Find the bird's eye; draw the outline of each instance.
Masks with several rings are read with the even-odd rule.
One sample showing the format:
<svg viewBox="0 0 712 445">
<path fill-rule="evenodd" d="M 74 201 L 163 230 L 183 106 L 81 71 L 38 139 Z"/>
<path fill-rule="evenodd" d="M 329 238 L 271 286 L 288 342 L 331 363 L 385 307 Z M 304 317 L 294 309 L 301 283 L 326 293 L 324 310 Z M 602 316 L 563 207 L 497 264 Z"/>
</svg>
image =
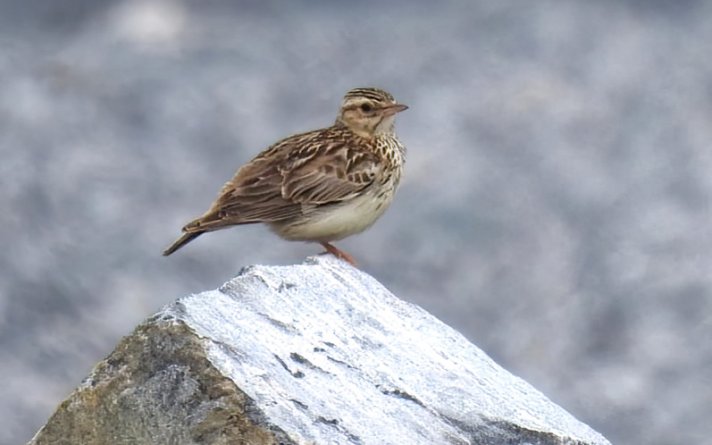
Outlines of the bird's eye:
<svg viewBox="0 0 712 445">
<path fill-rule="evenodd" d="M 372 111 L 372 107 L 370 104 L 366 103 L 365 103 L 360 106 L 361 111 L 368 113 L 368 112 Z"/>
</svg>

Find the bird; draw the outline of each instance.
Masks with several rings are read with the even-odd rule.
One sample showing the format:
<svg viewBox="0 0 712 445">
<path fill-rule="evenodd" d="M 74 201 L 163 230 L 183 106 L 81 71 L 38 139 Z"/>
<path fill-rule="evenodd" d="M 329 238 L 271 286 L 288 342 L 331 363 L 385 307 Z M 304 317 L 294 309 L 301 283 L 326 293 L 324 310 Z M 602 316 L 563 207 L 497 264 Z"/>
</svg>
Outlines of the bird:
<svg viewBox="0 0 712 445">
<path fill-rule="evenodd" d="M 217 198 L 203 215 L 187 223 L 182 229 L 183 234 L 162 253 L 166 257 L 205 233 L 245 224 L 264 223 L 281 238 L 291 241 L 319 242 L 331 254 L 355 266 L 355 260 L 351 255 L 335 247 L 332 243 L 363 231 L 372 226 L 390 205 L 400 182 L 405 161 L 406 149 L 396 136 L 394 128 L 395 115 L 407 109 L 406 105 L 398 103 L 391 94 L 382 89 L 368 87 L 349 90 L 343 98 L 334 124 L 328 127 L 291 136 L 274 143 L 240 168 L 222 187 Z"/>
</svg>

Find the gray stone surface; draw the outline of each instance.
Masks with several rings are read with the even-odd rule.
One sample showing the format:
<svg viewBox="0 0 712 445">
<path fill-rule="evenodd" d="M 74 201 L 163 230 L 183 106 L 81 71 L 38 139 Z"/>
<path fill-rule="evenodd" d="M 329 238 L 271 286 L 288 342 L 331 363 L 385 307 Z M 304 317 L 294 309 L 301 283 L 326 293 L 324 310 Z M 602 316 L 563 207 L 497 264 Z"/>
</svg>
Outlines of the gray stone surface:
<svg viewBox="0 0 712 445">
<path fill-rule="evenodd" d="M 30 443 L 36 445 L 53 443 L 114 444 L 154 443 L 355 444 L 608 444 L 606 439 L 556 405 L 523 380 L 504 370 L 463 336 L 417 306 L 398 299 L 372 277 L 333 258 L 321 255 L 296 266 L 252 266 L 217 290 L 184 297 L 165 307 L 125 338 L 60 407 Z"/>
</svg>

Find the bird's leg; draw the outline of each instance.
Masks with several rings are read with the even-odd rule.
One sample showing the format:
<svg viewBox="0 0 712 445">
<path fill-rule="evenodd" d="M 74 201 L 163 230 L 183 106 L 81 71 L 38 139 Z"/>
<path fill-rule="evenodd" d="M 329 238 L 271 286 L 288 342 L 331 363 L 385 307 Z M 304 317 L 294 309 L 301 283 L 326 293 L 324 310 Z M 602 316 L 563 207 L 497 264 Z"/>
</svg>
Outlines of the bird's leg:
<svg viewBox="0 0 712 445">
<path fill-rule="evenodd" d="M 328 253 L 330 253 L 338 258 L 343 260 L 347 262 L 353 266 L 356 266 L 356 263 L 353 257 L 349 254 L 339 249 L 333 245 L 327 242 L 319 242 L 325 248 Z"/>
</svg>

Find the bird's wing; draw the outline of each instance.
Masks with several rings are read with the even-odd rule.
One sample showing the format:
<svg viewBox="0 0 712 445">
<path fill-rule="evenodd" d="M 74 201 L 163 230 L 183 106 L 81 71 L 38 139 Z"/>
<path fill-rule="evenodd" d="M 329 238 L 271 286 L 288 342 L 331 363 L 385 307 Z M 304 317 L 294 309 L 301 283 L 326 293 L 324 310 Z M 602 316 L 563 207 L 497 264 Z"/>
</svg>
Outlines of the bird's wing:
<svg viewBox="0 0 712 445">
<path fill-rule="evenodd" d="M 338 132 L 327 134 L 328 129 L 293 136 L 277 143 L 238 170 L 234 177 L 224 185 L 217 200 L 205 214 L 184 227 L 187 232 L 214 230 L 231 225 L 264 222 L 273 222 L 298 216 L 316 206 L 351 199 L 375 180 L 382 168 L 378 157 L 370 151 L 356 148 L 362 144 L 349 143 L 349 138 Z"/>
<path fill-rule="evenodd" d="M 346 140 L 336 140 L 307 147 L 304 151 L 296 152 L 294 156 L 286 162 L 282 169 L 283 180 L 282 187 L 282 196 L 292 202 L 310 205 L 320 205 L 337 202 L 346 201 L 355 197 L 365 188 L 369 186 L 381 172 L 382 166 L 377 156 L 369 150 L 359 149 L 362 144 L 353 144 Z"/>
<path fill-rule="evenodd" d="M 284 199 L 281 194 L 281 189 L 283 178 L 273 159 L 264 157 L 261 155 L 239 169 L 233 178 L 223 186 L 218 197 L 209 210 L 201 217 L 187 224 L 182 230 L 189 232 L 215 230 L 232 225 L 276 221 L 296 216 L 301 213 L 301 205 Z"/>
</svg>

